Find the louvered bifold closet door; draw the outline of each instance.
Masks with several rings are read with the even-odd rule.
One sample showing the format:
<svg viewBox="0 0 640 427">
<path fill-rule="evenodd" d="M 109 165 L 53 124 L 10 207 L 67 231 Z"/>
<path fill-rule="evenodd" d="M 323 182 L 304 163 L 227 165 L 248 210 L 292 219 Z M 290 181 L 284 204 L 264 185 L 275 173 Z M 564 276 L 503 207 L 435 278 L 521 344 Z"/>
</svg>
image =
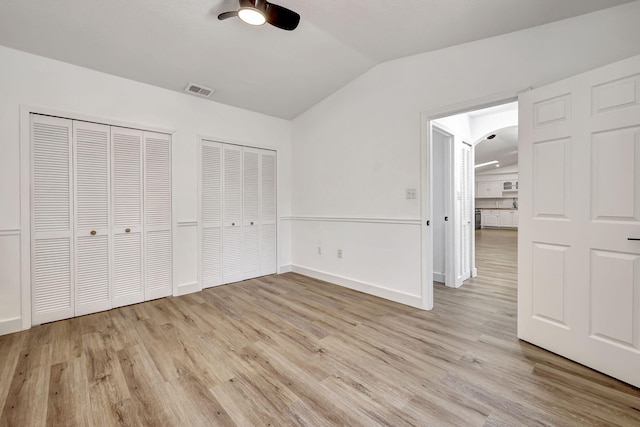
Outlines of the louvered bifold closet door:
<svg viewBox="0 0 640 427">
<path fill-rule="evenodd" d="M 260 275 L 276 274 L 277 270 L 277 221 L 276 160 L 276 152 L 262 149 L 260 163 L 261 183 L 260 190 L 261 210 L 260 214 L 261 218 L 260 237 Z"/>
<path fill-rule="evenodd" d="M 260 150 L 246 147 L 243 147 L 243 233 L 242 258 L 243 272 L 243 278 L 250 278 L 260 276 L 260 250 L 259 246 L 260 242 Z"/>
<path fill-rule="evenodd" d="M 222 144 L 210 141 L 202 141 L 201 147 L 200 192 L 201 196 L 200 213 L 201 230 L 200 235 L 200 266 L 202 287 L 206 288 L 222 284 L 222 161 Z"/>
<path fill-rule="evenodd" d="M 74 194 L 75 220 L 75 316 L 111 309 L 110 268 L 110 150 L 110 126 L 84 122 L 73 121 L 73 134 L 75 166 L 75 190 Z"/>
<path fill-rule="evenodd" d="M 456 262 L 460 262 L 460 271 L 459 275 L 463 281 L 469 278 L 471 274 L 471 233 L 473 232 L 471 207 L 471 166 L 470 162 L 471 152 L 471 147 L 465 143 L 462 142 L 460 152 L 461 157 L 460 162 L 460 216 L 461 220 L 460 225 L 460 252 Z"/>
<path fill-rule="evenodd" d="M 142 131 L 123 128 L 111 127 L 112 192 L 112 225 L 113 253 L 112 287 L 113 293 L 113 306 L 116 307 L 144 301 L 143 269 L 142 260 L 142 195 L 143 191 L 142 178 Z"/>
<path fill-rule="evenodd" d="M 149 132 L 144 132 L 143 136 L 145 145 L 144 176 L 144 211 L 145 219 L 144 223 L 145 279 L 145 300 L 154 299 L 171 295 L 173 291 L 172 280 L 171 197 L 171 141 L 169 135 Z"/>
<path fill-rule="evenodd" d="M 74 316 L 74 301 L 72 260 L 73 256 L 72 231 L 72 180 L 71 173 L 72 121 L 64 119 L 35 115 L 30 116 L 31 137 L 31 271 L 32 293 L 32 323 L 35 325 Z"/>
<path fill-rule="evenodd" d="M 242 159 L 242 148 L 234 145 L 223 145 L 223 283 L 230 283 L 243 280 L 242 253 Z"/>
</svg>

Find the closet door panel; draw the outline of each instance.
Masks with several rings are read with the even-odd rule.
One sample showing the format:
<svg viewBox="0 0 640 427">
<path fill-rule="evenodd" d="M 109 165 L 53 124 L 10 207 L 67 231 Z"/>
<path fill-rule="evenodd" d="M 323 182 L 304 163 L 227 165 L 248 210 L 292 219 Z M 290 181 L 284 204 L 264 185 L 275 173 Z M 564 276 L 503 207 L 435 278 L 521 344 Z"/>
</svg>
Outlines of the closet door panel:
<svg viewBox="0 0 640 427">
<path fill-rule="evenodd" d="M 201 148 L 200 183 L 200 221 L 201 226 L 200 235 L 200 285 L 205 288 L 222 284 L 222 160 L 222 144 L 209 141 L 202 141 Z"/>
<path fill-rule="evenodd" d="M 32 248 L 32 324 L 36 325 L 47 322 L 68 318 L 74 316 L 74 304 L 71 267 L 71 243 L 68 237 L 60 238 L 39 238 L 34 241 Z"/>
<path fill-rule="evenodd" d="M 81 315 L 111 308 L 109 247 L 110 247 L 110 160 L 109 152 L 110 132 L 109 126 L 83 122 L 73 122 L 73 136 L 75 159 L 75 190 L 74 194 L 75 220 L 75 274 L 76 284 L 75 315 Z"/>
<path fill-rule="evenodd" d="M 223 283 L 229 283 L 239 281 L 244 279 L 242 263 L 242 151 L 241 147 L 230 145 L 224 145 L 223 150 Z"/>
<path fill-rule="evenodd" d="M 277 270 L 277 213 L 276 160 L 276 152 L 263 150 L 261 154 L 261 185 L 260 189 L 261 211 L 260 244 L 260 275 L 276 274 Z"/>
<path fill-rule="evenodd" d="M 113 241 L 113 256 L 114 260 L 113 267 L 113 306 L 117 307 L 144 301 L 144 292 L 142 278 L 142 237 L 140 232 L 128 234 L 114 234 Z"/>
<path fill-rule="evenodd" d="M 260 249 L 259 245 L 260 233 L 260 150 L 244 147 L 242 155 L 243 159 L 243 230 L 242 234 L 243 244 L 242 252 L 243 278 L 249 278 L 260 276 Z"/>
<path fill-rule="evenodd" d="M 144 163 L 144 217 L 145 289 L 145 300 L 153 299 L 168 296 L 173 293 L 172 274 L 171 204 L 171 141 L 169 135 L 149 132 L 143 132 L 145 158 Z"/>
<path fill-rule="evenodd" d="M 72 317 L 74 313 L 74 302 L 72 260 L 72 179 L 71 172 L 72 122 L 69 120 L 36 115 L 30 115 L 31 139 L 31 240 L 32 324 L 36 325 L 42 323 Z"/>
<path fill-rule="evenodd" d="M 76 293 L 76 306 L 75 315 L 78 316 L 99 311 L 107 310 L 111 308 L 110 294 L 109 265 L 109 236 L 105 234 L 92 236 L 81 236 L 76 239 L 76 280 L 77 284 Z"/>
<path fill-rule="evenodd" d="M 146 280 L 145 299 L 149 300 L 172 295 L 172 279 L 171 230 L 147 231 L 145 244 L 146 256 Z"/>
<path fill-rule="evenodd" d="M 112 229 L 113 243 L 113 306 L 115 307 L 144 301 L 142 250 L 142 194 L 143 190 L 142 175 L 142 131 L 123 128 L 111 127 L 112 177 L 112 199 L 113 225 Z"/>
</svg>

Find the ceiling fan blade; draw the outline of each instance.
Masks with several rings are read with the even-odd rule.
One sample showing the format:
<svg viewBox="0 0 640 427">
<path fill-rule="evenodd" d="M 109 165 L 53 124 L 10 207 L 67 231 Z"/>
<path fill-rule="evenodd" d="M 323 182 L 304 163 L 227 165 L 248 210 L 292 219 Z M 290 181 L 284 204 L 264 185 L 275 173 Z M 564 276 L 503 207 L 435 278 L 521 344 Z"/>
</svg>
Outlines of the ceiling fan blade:
<svg viewBox="0 0 640 427">
<path fill-rule="evenodd" d="M 218 15 L 218 19 L 220 20 L 224 20 L 230 18 L 239 16 L 237 11 L 228 11 L 230 12 L 225 12 Z"/>
<path fill-rule="evenodd" d="M 270 24 L 283 30 L 292 31 L 297 27 L 300 21 L 300 15 L 292 10 L 286 8 L 272 3 L 266 2 L 266 21 Z"/>
</svg>

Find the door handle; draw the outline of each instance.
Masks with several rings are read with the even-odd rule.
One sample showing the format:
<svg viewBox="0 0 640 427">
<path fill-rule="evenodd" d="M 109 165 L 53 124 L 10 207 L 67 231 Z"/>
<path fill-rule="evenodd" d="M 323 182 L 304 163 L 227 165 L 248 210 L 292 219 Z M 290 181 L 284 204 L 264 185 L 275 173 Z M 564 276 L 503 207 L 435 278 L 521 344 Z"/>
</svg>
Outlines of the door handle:
<svg viewBox="0 0 640 427">
<path fill-rule="evenodd" d="M 427 226 L 430 226 L 430 220 L 427 220 L 426 223 Z"/>
<path fill-rule="evenodd" d="M 254 225 L 254 222 L 252 221 L 251 220 L 250 225 Z"/>
<path fill-rule="evenodd" d="M 640 238 L 632 238 L 630 237 L 626 240 L 633 241 L 640 241 Z"/>
<path fill-rule="evenodd" d="M 448 221 L 448 216 L 445 216 L 444 220 L 447 221 Z"/>
</svg>

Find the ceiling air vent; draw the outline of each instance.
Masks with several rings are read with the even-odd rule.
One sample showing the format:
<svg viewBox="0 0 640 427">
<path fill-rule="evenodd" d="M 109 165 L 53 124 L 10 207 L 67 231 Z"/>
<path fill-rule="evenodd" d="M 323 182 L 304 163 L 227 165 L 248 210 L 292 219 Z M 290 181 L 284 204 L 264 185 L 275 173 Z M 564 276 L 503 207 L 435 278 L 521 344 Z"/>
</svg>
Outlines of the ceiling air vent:
<svg viewBox="0 0 640 427">
<path fill-rule="evenodd" d="M 196 84 L 190 82 L 185 88 L 185 92 L 207 98 L 214 92 L 214 90 L 200 85 L 196 85 Z"/>
</svg>

